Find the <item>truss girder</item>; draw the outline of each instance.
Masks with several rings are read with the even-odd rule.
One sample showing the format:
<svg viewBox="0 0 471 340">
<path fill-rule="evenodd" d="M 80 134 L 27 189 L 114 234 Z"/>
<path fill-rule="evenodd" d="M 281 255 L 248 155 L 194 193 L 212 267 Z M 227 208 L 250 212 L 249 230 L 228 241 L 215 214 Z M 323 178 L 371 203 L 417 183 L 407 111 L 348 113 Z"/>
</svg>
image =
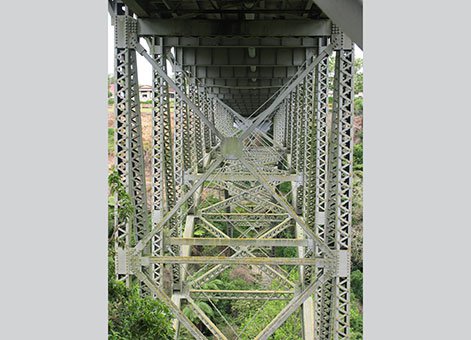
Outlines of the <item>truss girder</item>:
<svg viewBox="0 0 471 340">
<path fill-rule="evenodd" d="M 336 106 L 337 113 L 336 118 L 336 125 L 338 130 L 337 137 L 337 149 L 338 153 L 337 160 L 337 185 L 335 231 L 335 249 L 339 251 L 345 251 L 349 256 L 351 243 L 351 228 L 352 196 L 353 130 L 353 49 L 341 49 L 336 52 L 336 65 L 335 63 L 337 77 Z M 349 339 L 350 326 L 350 270 L 348 267 L 344 274 L 336 275 L 335 282 L 334 329 L 334 339 Z"/>
<path fill-rule="evenodd" d="M 142 142 L 142 132 L 139 97 L 138 92 L 138 82 L 136 52 L 125 38 L 115 42 L 115 76 L 116 80 L 115 91 L 116 103 L 115 107 L 116 135 L 116 168 L 119 176 L 131 200 L 133 208 L 132 216 L 127 222 L 119 220 L 119 213 L 117 217 L 115 230 L 116 250 L 125 246 L 131 246 L 143 238 L 145 234 L 149 232 L 144 163 L 144 158 Z M 116 35 L 118 35 L 118 27 L 126 27 L 130 30 L 134 29 L 133 22 L 125 11 L 118 11 L 115 17 Z M 117 277 L 129 284 L 129 275 L 117 272 Z M 123 208 L 123 202 L 117 200 L 117 209 Z M 149 246 L 144 251 L 149 253 Z"/>
<path fill-rule="evenodd" d="M 182 312 L 183 305 L 190 308 L 215 339 L 227 339 L 219 325 L 198 306 L 198 300 L 288 300 L 286 305 L 254 339 L 268 339 L 294 313 L 303 307 L 304 332 L 304 339 L 326 340 L 349 339 L 350 260 L 353 105 L 353 50 L 337 27 L 325 31 L 324 23 L 311 32 L 291 37 L 293 31 L 305 29 L 306 22 L 299 22 L 283 35 L 279 26 L 269 33 L 277 36 L 262 35 L 251 38 L 242 36 L 243 31 L 257 32 L 259 22 L 242 26 L 240 35 L 221 41 L 222 34 L 210 38 L 219 23 L 195 23 L 194 34 L 202 38 L 188 37 L 184 27 L 174 20 L 135 21 L 128 12 L 117 12 L 115 17 L 128 17 L 116 21 L 118 41 L 115 51 L 116 69 L 116 169 L 134 204 L 135 214 L 127 223 L 117 220 L 118 278 L 130 283 L 134 277 L 168 306 L 177 320 L 197 339 L 207 338 Z M 138 95 L 136 52 L 141 54 L 153 65 L 152 133 L 152 197 L 150 210 L 147 206 L 140 110 Z M 235 290 L 205 289 L 204 285 L 235 266 L 243 266 L 251 270 L 255 268 L 278 284 L 279 289 Z M 335 50 L 333 106 L 330 111 L 328 103 L 328 57 Z M 273 257 L 273 247 L 294 247 L 299 251 L 297 257 Z M 150 36 L 150 54 L 138 42 L 138 34 Z M 215 254 L 201 255 L 194 252 L 194 247 L 215 247 Z M 260 77 L 254 81 L 250 80 L 247 69 L 251 62 Z M 174 80 L 167 73 L 167 59 L 173 63 Z M 241 108 L 257 112 L 250 119 L 241 114 Z M 208 198 L 216 193 L 225 197 L 216 203 Z M 275 80 L 267 79 L 275 75 L 276 64 L 283 70 Z M 292 270 L 298 270 L 301 275 L 293 279 Z M 176 91 L 171 105 L 170 87 Z M 272 73 L 263 75 L 263 68 L 270 68 Z M 280 191 L 283 185 L 290 188 L 288 193 Z M 162 29 L 158 35 L 151 31 L 157 27 Z M 170 47 L 175 47 L 175 56 L 170 56 Z M 293 45 L 279 48 L 284 41 Z M 157 26 L 164 22 L 170 25 L 165 28 Z M 211 67 L 219 72 L 210 76 Z M 233 70 L 240 64 L 241 74 Z M 251 89 L 249 79 L 258 89 Z M 232 73 L 225 73 L 224 68 L 230 68 Z M 278 89 L 262 89 L 276 85 Z"/>
</svg>

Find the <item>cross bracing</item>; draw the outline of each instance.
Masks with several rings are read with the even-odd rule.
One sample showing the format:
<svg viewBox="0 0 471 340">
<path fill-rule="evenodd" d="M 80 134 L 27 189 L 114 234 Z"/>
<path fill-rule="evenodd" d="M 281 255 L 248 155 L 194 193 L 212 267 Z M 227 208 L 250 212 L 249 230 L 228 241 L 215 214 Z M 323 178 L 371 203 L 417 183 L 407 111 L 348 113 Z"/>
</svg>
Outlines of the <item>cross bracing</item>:
<svg viewBox="0 0 471 340">
<path fill-rule="evenodd" d="M 219 300 L 282 300 L 286 303 L 277 316 L 265 325 L 254 339 L 269 339 L 291 315 L 299 315 L 302 322 L 302 339 L 349 339 L 351 204 L 353 129 L 353 44 L 351 38 L 361 46 L 361 2 L 350 0 L 349 6 L 353 14 L 344 20 L 345 14 L 322 1 L 221 1 L 217 0 L 191 1 L 126 0 L 109 2 L 115 30 L 116 108 L 116 169 L 133 202 L 135 212 L 131 220 L 116 226 L 117 278 L 127 283 L 140 282 L 143 293 L 149 293 L 167 305 L 173 313 L 177 337 L 185 333 L 197 339 L 229 339 L 224 330 L 228 327 L 242 339 L 244 330 L 236 331 L 229 319 L 219 324 L 199 307 L 198 301 L 207 301 L 218 311 Z M 137 54 L 142 55 L 153 67 L 151 182 L 146 183 L 138 93 Z M 208 285 L 223 273 L 241 266 L 258 273 L 260 278 L 270 281 L 276 289 L 267 285 L 249 290 L 207 289 Z M 328 57 L 335 58 L 332 106 L 328 101 Z M 205 331 L 200 329 L 181 311 L 187 306 L 205 326 Z M 273 256 L 277 246 L 296 249 L 295 257 Z M 199 255 L 196 247 L 212 247 L 213 254 Z M 151 204 L 147 206 L 146 187 L 151 186 Z M 214 192 L 223 196 L 216 202 L 209 199 Z M 167 67 L 167 61 L 172 67 L 172 77 Z M 170 88 L 176 95 L 170 99 Z"/>
</svg>

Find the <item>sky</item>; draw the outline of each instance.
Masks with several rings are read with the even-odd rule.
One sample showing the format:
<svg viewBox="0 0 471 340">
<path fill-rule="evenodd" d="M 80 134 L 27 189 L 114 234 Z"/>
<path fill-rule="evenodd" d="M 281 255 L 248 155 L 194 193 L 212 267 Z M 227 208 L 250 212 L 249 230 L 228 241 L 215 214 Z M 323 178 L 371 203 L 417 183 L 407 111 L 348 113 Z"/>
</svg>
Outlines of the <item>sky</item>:
<svg viewBox="0 0 471 340">
<path fill-rule="evenodd" d="M 141 55 L 137 54 L 138 78 L 139 84 L 144 85 L 152 85 L 152 68 L 148 61 L 144 59 Z M 111 20 L 109 15 L 108 18 L 108 74 L 113 74 L 114 70 L 114 37 L 113 28 L 111 25 Z M 362 50 L 355 45 L 355 57 L 363 58 L 363 54 Z M 144 41 L 143 46 L 147 47 Z"/>
</svg>

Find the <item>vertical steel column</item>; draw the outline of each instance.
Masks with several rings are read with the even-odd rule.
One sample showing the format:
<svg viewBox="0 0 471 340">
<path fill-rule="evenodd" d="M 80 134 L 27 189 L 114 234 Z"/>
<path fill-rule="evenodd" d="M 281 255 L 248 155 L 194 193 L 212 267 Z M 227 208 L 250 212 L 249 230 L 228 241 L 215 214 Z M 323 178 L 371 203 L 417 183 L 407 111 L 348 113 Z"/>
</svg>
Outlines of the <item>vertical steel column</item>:
<svg viewBox="0 0 471 340">
<path fill-rule="evenodd" d="M 225 113 L 217 103 L 216 102 L 215 108 L 216 108 L 214 116 L 214 124 L 217 129 L 225 136 L 227 136 L 227 133 L 225 123 Z"/>
<path fill-rule="evenodd" d="M 303 161 L 299 165 L 303 172 L 303 186 L 300 190 L 302 193 L 302 213 L 307 226 L 315 232 L 315 225 L 314 221 L 315 217 L 315 162 L 316 156 L 315 152 L 316 148 L 315 142 L 315 131 L 317 120 L 314 108 L 314 98 L 315 94 L 314 87 L 314 77 L 316 68 L 306 75 L 304 83 L 304 89 L 305 93 L 303 103 L 303 108 L 302 129 L 304 130 L 302 152 Z M 315 289 L 313 297 L 309 297 L 303 305 L 303 334 L 305 340 L 311 340 L 315 338 L 315 307 L 316 293 L 320 286 Z M 304 287 L 309 286 L 318 276 L 314 276 L 315 266 L 303 266 L 302 277 L 302 283 Z M 315 256 L 313 249 L 306 248 L 304 251 L 304 257 L 311 258 Z"/>
<path fill-rule="evenodd" d="M 161 97 L 156 100 L 161 102 L 159 102 L 160 107 L 158 111 L 161 117 L 162 128 L 160 132 L 162 140 L 162 151 L 161 153 L 163 165 L 163 179 L 164 189 L 163 212 L 165 213 L 172 209 L 176 203 L 176 193 L 174 151 L 170 104 L 168 85 L 164 79 L 159 76 L 154 70 L 154 76 L 159 78 L 158 82 L 160 85 L 160 93 Z M 162 284 L 167 286 L 167 292 L 171 291 L 174 283 L 179 283 L 180 270 L 178 265 L 169 265 L 171 269 L 162 269 L 162 274 L 166 274 L 161 277 Z M 172 218 L 169 223 L 170 231 L 170 235 L 174 237 L 178 236 L 178 215 Z M 166 72 L 166 60 L 167 48 L 163 46 L 161 52 L 161 68 Z M 163 251 L 174 255 L 178 254 L 178 246 L 171 246 Z M 160 220 L 155 222 L 160 222 Z"/>
<path fill-rule="evenodd" d="M 195 137 L 195 133 L 194 114 L 190 108 L 191 107 L 186 106 L 186 108 L 183 125 L 183 131 L 184 175 L 192 172 L 196 174 L 197 170 L 196 167 L 197 165 Z M 187 93 L 188 97 L 191 98 L 190 90 L 191 84 L 194 79 L 192 79 L 188 76 L 189 72 L 185 70 L 185 93 Z M 195 207 L 193 206 L 195 202 L 192 196 L 188 201 L 189 213 L 193 213 Z M 184 192 L 187 192 L 189 188 L 189 183 L 184 177 Z"/>
<path fill-rule="evenodd" d="M 305 98 L 304 103 L 305 107 L 303 119 L 303 128 L 305 129 L 304 138 L 304 163 L 302 164 L 304 177 L 303 208 L 303 214 L 309 227 L 314 230 L 313 215 L 309 213 L 313 211 L 314 201 L 310 201 L 315 197 L 315 192 L 313 193 L 315 186 L 315 162 L 316 157 L 315 153 L 316 147 L 314 143 L 315 139 L 315 132 L 317 120 L 314 107 L 314 99 L 316 94 L 314 90 L 314 82 L 315 70 L 307 74 L 305 82 Z"/>
<path fill-rule="evenodd" d="M 325 239 L 329 248 L 335 250 L 335 230 L 337 202 L 338 154 L 338 118 L 339 112 L 338 108 L 339 74 L 337 71 L 336 73 L 338 60 L 336 58 L 335 63 L 334 74 L 333 105 L 330 117 L 328 132 L 328 191 L 326 217 L 326 221 L 324 229 Z M 321 314 L 321 330 L 320 339 L 325 340 L 332 340 L 334 314 L 333 310 L 335 295 L 335 278 L 328 278 L 322 289 Z"/>
<path fill-rule="evenodd" d="M 285 119 L 286 115 L 286 111 L 285 107 L 286 103 L 285 100 L 281 105 L 280 109 L 277 112 L 274 117 L 273 122 L 273 138 L 275 143 L 277 143 L 277 146 L 282 147 L 286 146 L 285 145 L 285 128 L 286 124 Z"/>
<path fill-rule="evenodd" d="M 209 115 L 208 117 L 210 121 L 214 124 L 215 122 L 216 106 L 216 102 L 215 98 L 214 98 L 207 96 L 209 102 L 208 105 L 209 111 Z M 216 136 L 214 133 L 211 133 L 211 148 L 215 147 L 217 143 Z"/>
<path fill-rule="evenodd" d="M 117 3 L 115 9 L 115 26 L 116 86 L 116 106 L 115 110 L 116 118 L 117 166 L 118 172 L 125 185 L 134 208 L 134 212 L 131 223 L 126 226 L 119 226 L 117 238 L 118 242 L 125 240 L 128 246 L 136 243 L 149 231 L 144 164 L 144 159 L 142 145 L 142 132 L 140 112 L 139 89 L 137 71 L 136 52 L 132 44 L 132 39 L 137 31 L 137 22 L 132 17 L 132 13 L 120 3 Z M 120 207 L 121 201 L 116 205 Z M 123 278 L 118 275 L 119 280 Z"/>
<path fill-rule="evenodd" d="M 203 148 L 203 132 L 201 128 L 201 121 L 199 117 L 190 109 L 190 119 L 194 128 L 194 133 L 192 138 L 194 138 L 194 145 L 196 160 L 193 164 L 195 164 L 197 172 L 201 171 L 203 166 L 203 162 L 202 160 L 204 155 Z M 189 91 L 189 97 L 195 104 L 195 105 L 199 106 L 199 97 L 196 83 L 194 77 L 193 80 L 190 84 Z"/>
<path fill-rule="evenodd" d="M 174 145 L 174 150 L 175 199 L 178 202 L 183 195 L 184 176 L 185 166 L 185 161 L 184 157 L 185 151 L 185 137 L 184 130 L 187 107 L 181 96 L 176 93 L 175 92 L 173 120 L 174 130 L 174 137 L 173 141 Z M 184 93 L 186 93 L 185 75 L 181 66 L 177 63 L 175 66 L 175 82 L 178 88 Z M 182 224 L 184 217 L 178 214 L 177 220 L 178 218 L 176 234 L 180 237 L 183 231 Z M 181 54 L 183 53 L 181 49 L 176 49 L 176 59 L 178 60 L 182 57 Z"/>
<path fill-rule="evenodd" d="M 184 102 L 185 106 L 185 114 L 183 120 L 184 125 L 183 126 L 183 144 L 184 146 L 183 150 L 184 168 L 185 173 L 191 170 L 193 162 L 192 161 L 192 151 L 194 148 L 194 139 L 192 138 L 194 134 L 194 128 L 193 119 L 190 119 L 191 114 L 190 109 Z M 184 74 L 185 92 L 188 97 L 189 95 L 189 89 L 191 81 L 186 70 L 185 69 Z"/>
<path fill-rule="evenodd" d="M 204 91 L 204 87 L 199 88 L 199 100 L 200 108 L 204 115 L 209 119 L 209 100 L 208 100 L 206 92 Z M 206 152 L 209 152 L 211 149 L 212 132 L 206 124 L 205 125 L 204 123 L 203 128 L 204 148 Z"/>
<path fill-rule="evenodd" d="M 335 279 L 334 328 L 334 339 L 350 339 L 350 262 L 351 240 L 352 184 L 353 142 L 353 55 L 352 44 L 343 34 L 339 34 L 341 39 L 336 55 L 337 88 L 337 121 L 336 126 L 338 130 L 337 185 L 336 221 L 335 226 L 335 247 L 339 255 L 339 268 Z"/>
<path fill-rule="evenodd" d="M 220 129 L 218 128 L 225 136 L 231 136 L 234 132 L 234 128 L 233 126 L 234 122 L 234 118 L 232 114 L 217 101 L 215 101 L 215 125 L 219 119 Z"/>
<path fill-rule="evenodd" d="M 286 104 L 286 141 L 287 153 L 291 153 L 292 130 L 292 102 L 291 97 L 293 96 L 293 92 L 291 92 L 288 96 L 288 97 L 284 99 Z"/>
<path fill-rule="evenodd" d="M 312 132 L 312 140 L 315 146 L 314 153 L 310 159 L 314 161 L 309 170 L 311 174 L 310 178 L 315 178 L 315 181 L 310 182 L 310 194 L 309 201 L 314 203 L 310 207 L 308 219 L 313 223 L 315 230 L 317 236 L 326 242 L 325 224 L 326 222 L 326 210 L 328 189 L 327 184 L 328 165 L 327 154 L 328 139 L 327 134 L 328 92 L 328 57 L 326 56 L 320 62 L 315 70 L 314 105 L 315 113 L 314 126 Z M 328 337 L 328 333 L 323 335 L 324 327 L 328 327 L 329 323 L 324 321 L 323 314 L 329 321 L 331 313 L 330 312 L 331 300 L 328 292 L 325 298 L 323 294 L 326 290 L 330 292 L 332 288 L 332 279 L 329 279 L 321 286 L 316 290 L 314 302 L 315 316 L 315 339 L 324 339 Z M 315 268 L 315 276 L 318 277 L 325 274 L 324 268 Z M 319 247 L 315 247 L 315 256 L 322 256 L 323 254 Z M 324 46 L 320 40 L 319 49 L 320 54 Z"/>
<path fill-rule="evenodd" d="M 129 186 L 129 139 L 128 98 L 127 92 L 129 87 L 128 82 L 128 74 L 129 50 L 123 40 L 124 38 L 118 35 L 119 30 L 123 29 L 125 17 L 127 13 L 116 2 L 115 7 L 114 25 L 115 31 L 115 73 L 114 73 L 116 81 L 115 86 L 115 138 L 116 156 L 115 163 L 117 171 L 121 181 L 127 189 Z M 117 255 L 119 249 L 131 244 L 130 240 L 131 236 L 130 227 L 130 222 L 126 223 L 118 219 L 118 210 L 124 208 L 123 204 L 120 200 L 116 199 L 115 218 L 116 230 L 115 241 L 116 239 L 115 248 Z M 115 271 L 117 279 L 125 282 L 129 284 L 129 276 L 119 270 L 119 263 L 117 258 Z"/>
<path fill-rule="evenodd" d="M 290 151 L 291 157 L 291 172 L 296 174 L 297 160 L 297 142 L 298 130 L 297 132 L 298 127 L 297 122 L 299 109 L 298 106 L 298 85 L 292 93 L 291 100 L 291 153 Z"/>
<path fill-rule="evenodd" d="M 137 72 L 136 51 L 130 48 L 129 55 L 129 111 L 130 117 L 129 121 L 130 153 L 130 181 L 131 197 L 133 201 L 135 210 L 134 219 L 136 242 L 143 238 L 145 234 L 149 231 L 149 225 L 146 192 L 146 184 L 144 164 L 144 157 L 142 143 L 142 129 L 140 112 L 139 89 Z"/>
<path fill-rule="evenodd" d="M 163 78 L 159 76 L 157 72 L 153 70 L 153 86 L 152 109 L 152 171 L 153 175 L 152 182 L 152 220 L 154 228 L 158 224 L 166 210 L 164 203 L 165 177 L 165 158 L 166 158 L 164 146 L 164 117 L 169 113 L 169 98 L 168 87 Z M 152 55 L 160 66 L 166 70 L 166 63 L 165 50 L 162 44 L 164 39 L 158 38 L 153 38 Z M 163 235 L 161 231 L 152 238 L 152 252 L 153 256 L 163 256 L 163 251 L 162 243 L 163 241 Z M 163 267 L 159 264 L 153 264 L 152 276 L 157 286 L 161 285 L 162 274 Z"/>
<path fill-rule="evenodd" d="M 304 199 L 304 188 L 305 166 L 305 160 L 306 144 L 305 138 L 306 128 L 305 124 L 307 119 L 306 114 L 306 83 L 309 73 L 304 80 L 304 81 L 299 84 L 297 90 L 297 108 L 298 106 L 297 115 L 297 134 L 296 143 L 297 147 L 296 166 L 296 172 L 303 180 L 297 183 L 296 194 L 296 206 L 295 208 L 298 214 L 302 214 Z"/>
</svg>

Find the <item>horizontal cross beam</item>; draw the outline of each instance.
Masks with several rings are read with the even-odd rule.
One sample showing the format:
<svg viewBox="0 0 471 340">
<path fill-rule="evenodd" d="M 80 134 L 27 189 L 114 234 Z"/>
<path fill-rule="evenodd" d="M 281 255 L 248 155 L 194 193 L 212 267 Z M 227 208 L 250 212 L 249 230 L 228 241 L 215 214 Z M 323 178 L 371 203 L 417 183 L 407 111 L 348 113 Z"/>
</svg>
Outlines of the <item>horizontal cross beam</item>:
<svg viewBox="0 0 471 340">
<path fill-rule="evenodd" d="M 212 264 L 235 265 L 315 265 L 319 267 L 324 267 L 328 262 L 323 258 L 304 258 L 268 257 L 236 257 L 214 256 L 152 256 L 150 257 L 141 257 L 141 265 L 148 265 L 151 263 L 164 264 L 168 263 L 173 264 Z"/>
<path fill-rule="evenodd" d="M 276 239 L 272 238 L 270 239 L 248 238 L 204 238 L 200 237 L 196 238 L 176 238 L 172 237 L 164 240 L 164 243 L 170 245 L 213 246 L 247 247 L 277 247 L 281 246 L 286 247 L 307 247 L 311 245 L 312 241 L 305 239 Z"/>
<path fill-rule="evenodd" d="M 147 18 L 143 19 L 138 19 L 138 36 L 186 37 L 231 36 L 270 37 L 327 37 L 331 35 L 331 20 L 323 19 L 314 20 L 310 19 L 304 20 L 256 20 L 252 21 L 242 20 L 201 20 L 193 19 L 189 20 L 173 19 L 154 19 Z"/>
<path fill-rule="evenodd" d="M 282 49 L 295 47 L 314 48 L 318 48 L 318 39 L 315 37 L 267 37 L 263 38 L 247 37 L 237 36 L 239 37 L 164 37 L 162 44 L 164 46 L 181 47 L 192 47 L 203 48 L 207 47 L 216 48 L 242 48 L 246 47 L 267 48 L 282 48 Z"/>
<path fill-rule="evenodd" d="M 257 179 L 253 175 L 249 173 L 245 174 L 218 173 L 210 176 L 208 180 L 211 181 L 230 181 L 234 182 L 239 181 L 256 181 Z M 299 175 L 265 174 L 264 175 L 270 182 L 274 181 L 287 182 L 296 182 L 300 180 Z M 192 181 L 197 180 L 202 177 L 202 174 L 189 174 L 185 176 L 185 180 Z"/>
<path fill-rule="evenodd" d="M 206 299 L 217 300 L 291 300 L 295 291 L 264 290 L 215 290 L 193 289 L 189 289 L 190 295 L 202 300 Z"/>
</svg>

